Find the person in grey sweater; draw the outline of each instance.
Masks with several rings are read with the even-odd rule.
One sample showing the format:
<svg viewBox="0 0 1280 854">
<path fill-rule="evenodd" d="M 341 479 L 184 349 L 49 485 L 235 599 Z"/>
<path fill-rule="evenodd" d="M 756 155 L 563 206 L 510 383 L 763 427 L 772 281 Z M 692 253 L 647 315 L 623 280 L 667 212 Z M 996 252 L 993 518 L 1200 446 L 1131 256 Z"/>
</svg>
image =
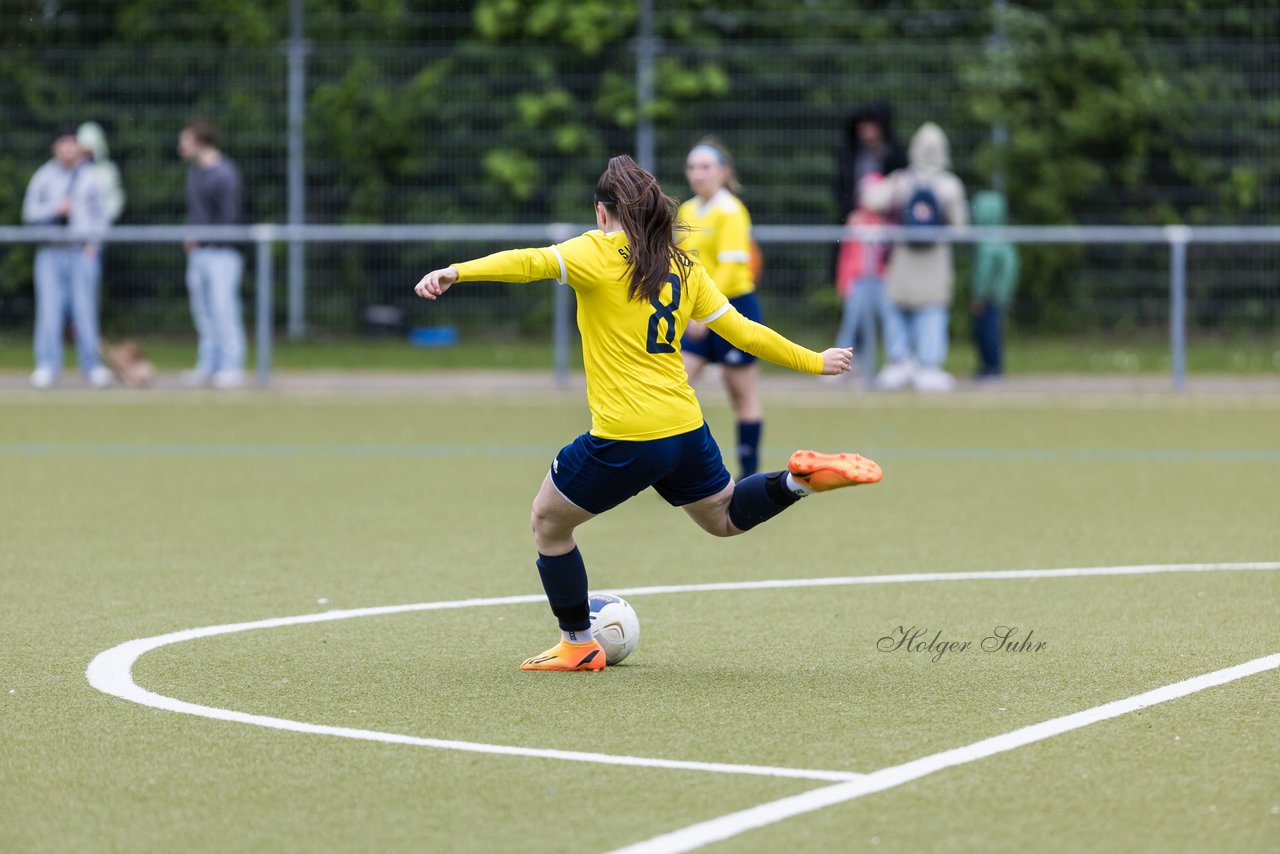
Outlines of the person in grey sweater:
<svg viewBox="0 0 1280 854">
<path fill-rule="evenodd" d="M 111 385 L 111 373 L 103 366 L 99 352 L 98 295 L 100 280 L 100 243 L 94 240 L 95 233 L 105 230 L 110 223 L 99 175 L 84 162 L 74 126 L 58 130 L 52 145 L 53 158 L 40 167 L 31 179 L 24 198 L 22 216 L 26 224 L 71 227 L 67 240 L 47 243 L 37 249 L 34 266 L 36 305 L 33 343 L 35 368 L 29 381 L 38 389 L 48 389 L 56 383 L 62 364 L 63 332 L 68 309 L 72 318 L 80 371 L 90 385 L 99 388 Z"/>
<path fill-rule="evenodd" d="M 191 386 L 212 385 L 217 388 L 234 388 L 243 385 L 246 342 L 240 292 L 244 261 L 240 251 L 228 243 L 186 241 L 185 246 L 188 255 L 187 282 L 193 319 L 199 339 L 196 366 L 182 376 L 184 384 Z M 216 132 L 206 121 L 195 119 L 186 124 L 179 135 L 178 150 L 180 156 L 191 164 L 187 174 L 186 189 L 189 225 L 239 225 L 241 220 L 242 188 L 240 174 L 234 163 L 217 148 Z"/>
</svg>

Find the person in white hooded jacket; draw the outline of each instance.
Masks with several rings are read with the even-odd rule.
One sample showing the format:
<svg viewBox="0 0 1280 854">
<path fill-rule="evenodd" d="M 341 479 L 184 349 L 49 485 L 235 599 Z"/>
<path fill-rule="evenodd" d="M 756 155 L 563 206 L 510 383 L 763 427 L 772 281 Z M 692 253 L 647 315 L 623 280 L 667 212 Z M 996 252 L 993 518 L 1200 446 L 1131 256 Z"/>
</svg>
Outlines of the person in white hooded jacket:
<svg viewBox="0 0 1280 854">
<path fill-rule="evenodd" d="M 97 173 L 102 188 L 104 211 L 110 223 L 118 222 L 125 206 L 126 196 L 119 168 L 111 158 L 104 130 L 97 122 L 89 121 L 80 125 L 77 130 L 76 139 L 92 167 L 93 171 Z"/>
<path fill-rule="evenodd" d="M 947 356 L 949 307 L 952 299 L 954 274 L 951 244 L 942 242 L 900 241 L 894 244 L 888 267 L 885 298 L 882 309 L 887 364 L 877 377 L 877 386 L 891 391 L 913 385 L 920 391 L 947 391 L 954 387 L 954 380 L 943 368 Z M 927 122 L 918 129 L 909 144 L 909 167 L 895 171 L 868 195 L 867 206 L 905 224 L 913 223 L 961 226 L 968 225 L 968 206 L 962 181 L 950 171 L 949 143 L 943 131 L 935 123 Z"/>
</svg>

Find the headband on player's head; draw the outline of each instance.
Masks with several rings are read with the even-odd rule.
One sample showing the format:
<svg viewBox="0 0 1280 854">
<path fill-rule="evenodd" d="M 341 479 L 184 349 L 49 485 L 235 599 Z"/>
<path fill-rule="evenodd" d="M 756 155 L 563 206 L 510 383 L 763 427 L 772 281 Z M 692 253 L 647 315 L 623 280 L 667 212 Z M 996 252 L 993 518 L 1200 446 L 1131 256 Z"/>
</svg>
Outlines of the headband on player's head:
<svg viewBox="0 0 1280 854">
<path fill-rule="evenodd" d="M 698 152 L 707 152 L 713 155 L 721 166 L 729 166 L 727 155 L 720 149 L 712 145 L 701 143 L 692 148 L 689 153 L 691 155 Z"/>
<path fill-rule="evenodd" d="M 616 206 L 617 202 L 614 198 L 596 193 L 592 195 L 595 202 Z"/>
</svg>

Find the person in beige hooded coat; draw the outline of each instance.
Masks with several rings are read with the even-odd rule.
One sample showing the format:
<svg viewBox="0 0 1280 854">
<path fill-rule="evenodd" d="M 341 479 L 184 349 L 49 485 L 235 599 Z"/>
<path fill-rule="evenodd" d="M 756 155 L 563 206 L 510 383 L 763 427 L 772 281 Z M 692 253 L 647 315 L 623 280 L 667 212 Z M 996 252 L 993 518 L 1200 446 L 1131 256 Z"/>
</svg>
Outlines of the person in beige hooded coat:
<svg viewBox="0 0 1280 854">
<path fill-rule="evenodd" d="M 955 380 L 942 369 L 947 354 L 949 306 L 952 298 L 954 274 L 951 244 L 939 242 L 917 245 L 903 241 L 895 243 L 890 260 L 882 315 L 885 332 L 886 365 L 877 378 L 879 388 L 896 389 L 912 384 L 921 391 L 950 391 Z M 922 187 L 932 192 L 946 226 L 968 225 L 968 207 L 963 184 L 950 170 L 949 143 L 942 129 L 928 121 L 917 130 L 910 143 L 908 168 L 895 171 L 867 197 L 868 207 L 898 219 L 904 209 Z"/>
</svg>

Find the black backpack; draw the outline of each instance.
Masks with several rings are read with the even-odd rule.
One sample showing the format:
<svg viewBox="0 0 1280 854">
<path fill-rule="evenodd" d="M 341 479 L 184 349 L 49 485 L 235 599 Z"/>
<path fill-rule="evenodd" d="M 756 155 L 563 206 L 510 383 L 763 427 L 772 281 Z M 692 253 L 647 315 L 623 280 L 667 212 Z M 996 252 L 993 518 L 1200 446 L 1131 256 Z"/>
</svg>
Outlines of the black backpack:
<svg viewBox="0 0 1280 854">
<path fill-rule="evenodd" d="M 924 183 L 917 183 L 903 209 L 901 215 L 901 224 L 908 227 L 939 227 L 948 224 L 937 195 L 929 185 Z M 935 246 L 938 241 L 930 240 L 908 240 L 907 245 L 914 249 L 925 249 Z"/>
</svg>

